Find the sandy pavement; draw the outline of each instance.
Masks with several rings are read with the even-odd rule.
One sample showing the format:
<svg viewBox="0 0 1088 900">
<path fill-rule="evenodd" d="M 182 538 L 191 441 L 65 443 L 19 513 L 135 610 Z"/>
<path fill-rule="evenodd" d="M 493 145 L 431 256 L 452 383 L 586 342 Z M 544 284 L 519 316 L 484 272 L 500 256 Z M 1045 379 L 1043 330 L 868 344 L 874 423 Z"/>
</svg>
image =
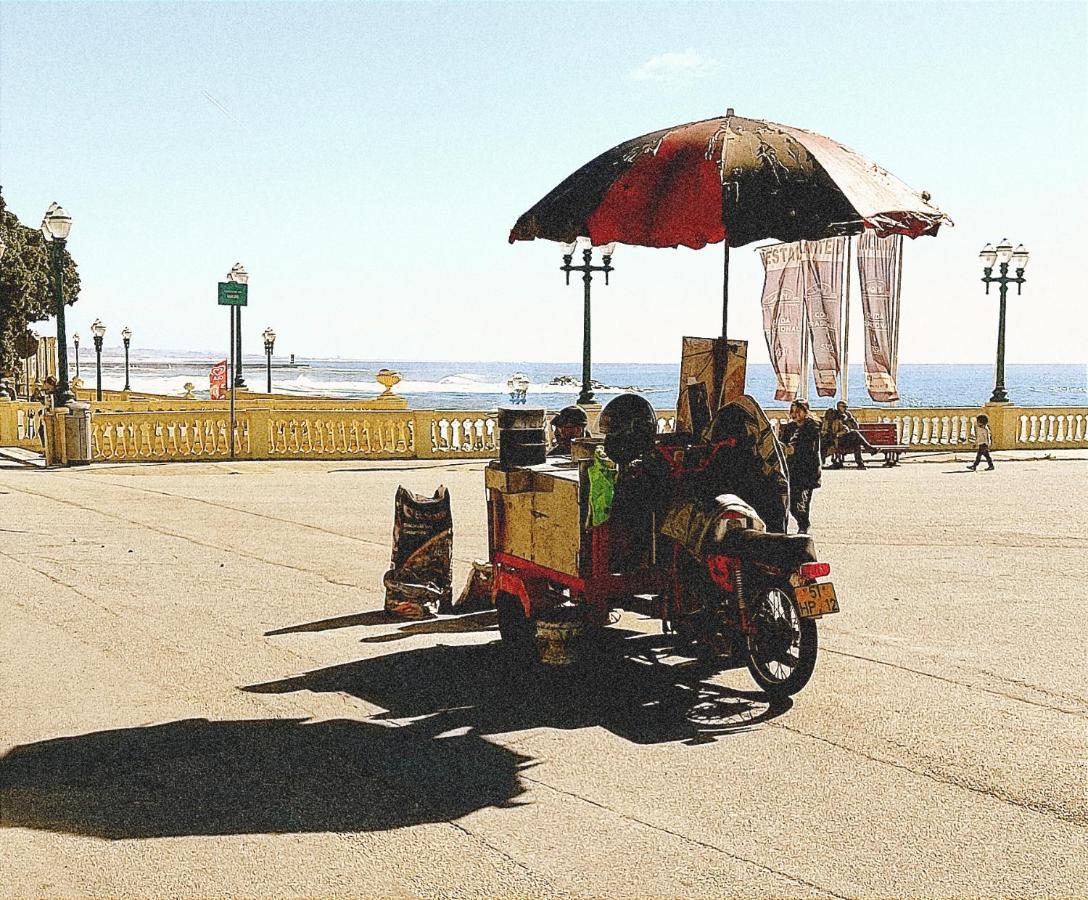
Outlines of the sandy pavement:
<svg viewBox="0 0 1088 900">
<path fill-rule="evenodd" d="M 1088 895 L 1087 463 L 1075 452 L 1046 460 L 999 454 L 997 472 L 964 473 L 964 457 L 909 461 L 896 469 L 828 471 L 814 501 L 814 537 L 837 585 L 844 612 L 820 621 L 821 654 L 813 680 L 788 709 L 770 708 L 742 668 L 708 675 L 672 656 L 656 622 L 626 613 L 594 668 L 582 679 L 525 680 L 503 663 L 491 614 L 392 625 L 380 614 L 396 484 L 424 492 L 443 482 L 453 492 L 457 589 L 486 544 L 481 463 L 263 463 L 106 466 L 48 472 L 0 463 L 0 896 L 533 895 Z"/>
</svg>

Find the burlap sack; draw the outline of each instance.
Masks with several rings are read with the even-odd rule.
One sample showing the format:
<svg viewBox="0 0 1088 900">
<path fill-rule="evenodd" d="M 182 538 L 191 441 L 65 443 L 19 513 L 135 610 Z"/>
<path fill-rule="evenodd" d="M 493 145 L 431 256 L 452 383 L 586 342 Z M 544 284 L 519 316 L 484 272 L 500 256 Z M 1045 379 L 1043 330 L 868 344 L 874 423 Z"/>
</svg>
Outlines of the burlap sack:
<svg viewBox="0 0 1088 900">
<path fill-rule="evenodd" d="M 387 612 L 407 618 L 426 618 L 438 611 L 449 612 L 452 600 L 452 515 L 448 490 L 441 485 L 430 499 L 417 495 L 400 486 L 396 492 L 391 567 L 383 577 L 386 590 L 385 607 Z"/>
</svg>

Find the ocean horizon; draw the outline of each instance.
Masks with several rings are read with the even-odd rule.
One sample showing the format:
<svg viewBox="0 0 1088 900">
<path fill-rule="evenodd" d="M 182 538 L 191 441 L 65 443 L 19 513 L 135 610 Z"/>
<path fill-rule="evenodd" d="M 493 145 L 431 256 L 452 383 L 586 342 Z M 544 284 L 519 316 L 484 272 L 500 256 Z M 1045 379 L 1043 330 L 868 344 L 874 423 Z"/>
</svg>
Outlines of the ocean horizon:
<svg viewBox="0 0 1088 900">
<path fill-rule="evenodd" d="M 383 367 L 393 368 L 402 377 L 394 392 L 405 397 L 412 408 L 489 409 L 510 402 L 507 379 L 517 371 L 529 378 L 528 403 L 555 409 L 573 402 L 580 390 L 581 366 L 579 362 L 365 360 L 296 356 L 292 366 L 288 357 L 273 356 L 272 391 L 301 397 L 366 398 L 383 392 L 375 374 Z M 867 396 L 861 364 L 849 366 L 849 401 L 852 405 L 903 407 L 952 406 L 975 407 L 985 403 L 993 390 L 994 368 L 992 364 L 903 363 L 899 370 L 899 403 L 878 405 Z M 1013 403 L 1023 406 L 1088 406 L 1088 367 L 1084 364 L 1014 364 L 1006 366 L 1006 389 Z M 142 350 L 130 354 L 130 385 L 133 391 L 181 396 L 188 381 L 196 385 L 196 396 L 209 396 L 208 371 L 221 358 L 208 353 Z M 658 409 L 675 406 L 679 380 L 679 363 L 594 363 L 595 396 L 603 402 L 627 390 L 639 391 Z M 775 379 L 769 363 L 753 363 L 748 366 L 748 390 L 762 405 L 782 405 L 773 399 Z M 120 391 L 124 384 L 124 358 L 120 348 L 105 348 L 102 361 L 103 388 Z M 261 355 L 243 356 L 243 375 L 251 391 L 263 392 L 266 385 L 265 358 Z M 94 354 L 82 349 L 80 372 L 85 386 L 94 387 Z M 814 407 L 830 406 L 842 396 L 819 398 L 812 384 L 808 393 Z M 70 365 L 75 372 L 75 355 L 70 352 Z"/>
</svg>

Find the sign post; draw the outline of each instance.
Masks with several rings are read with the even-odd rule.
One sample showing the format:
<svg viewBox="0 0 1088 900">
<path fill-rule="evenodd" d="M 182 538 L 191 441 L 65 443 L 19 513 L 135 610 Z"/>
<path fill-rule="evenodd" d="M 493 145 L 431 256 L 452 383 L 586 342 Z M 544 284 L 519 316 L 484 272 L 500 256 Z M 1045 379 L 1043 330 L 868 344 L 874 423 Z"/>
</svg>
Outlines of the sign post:
<svg viewBox="0 0 1088 900">
<path fill-rule="evenodd" d="M 234 459 L 236 454 L 235 441 L 236 414 L 235 409 L 235 373 L 236 369 L 235 332 L 236 308 L 246 306 L 248 298 L 248 284 L 236 282 L 218 282 L 218 305 L 230 307 L 229 311 L 230 315 L 230 416 L 230 458 Z"/>
</svg>

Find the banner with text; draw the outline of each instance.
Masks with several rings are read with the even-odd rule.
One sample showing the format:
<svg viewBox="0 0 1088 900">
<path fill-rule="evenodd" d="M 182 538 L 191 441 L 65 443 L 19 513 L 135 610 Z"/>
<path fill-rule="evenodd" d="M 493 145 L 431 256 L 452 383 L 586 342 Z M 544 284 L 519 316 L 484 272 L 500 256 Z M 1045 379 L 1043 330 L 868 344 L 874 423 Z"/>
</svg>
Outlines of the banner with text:
<svg viewBox="0 0 1088 900">
<path fill-rule="evenodd" d="M 797 397 L 801 381 L 801 364 L 803 277 L 801 242 L 772 245 L 758 250 L 765 269 L 765 280 L 762 298 L 763 326 L 771 362 L 777 379 L 775 399 L 781 401 L 792 401 Z"/>
<path fill-rule="evenodd" d="M 213 365 L 210 371 L 209 379 L 210 385 L 210 400 L 220 400 L 225 398 L 227 393 L 227 372 L 228 362 L 224 360 Z"/>
<path fill-rule="evenodd" d="M 893 402 L 899 399 L 892 367 L 893 344 L 895 337 L 892 332 L 895 296 L 896 266 L 902 238 L 899 234 L 881 238 L 871 229 L 865 229 L 858 238 L 857 255 L 865 335 L 865 356 L 864 360 L 866 388 L 872 399 L 878 402 Z"/>
<path fill-rule="evenodd" d="M 804 294 L 814 366 L 814 378 L 818 395 L 822 397 L 833 396 L 837 389 L 837 376 L 840 371 L 840 351 L 839 342 L 843 279 L 843 264 L 846 238 L 841 237 L 802 242 L 802 257 L 804 269 Z"/>
</svg>

